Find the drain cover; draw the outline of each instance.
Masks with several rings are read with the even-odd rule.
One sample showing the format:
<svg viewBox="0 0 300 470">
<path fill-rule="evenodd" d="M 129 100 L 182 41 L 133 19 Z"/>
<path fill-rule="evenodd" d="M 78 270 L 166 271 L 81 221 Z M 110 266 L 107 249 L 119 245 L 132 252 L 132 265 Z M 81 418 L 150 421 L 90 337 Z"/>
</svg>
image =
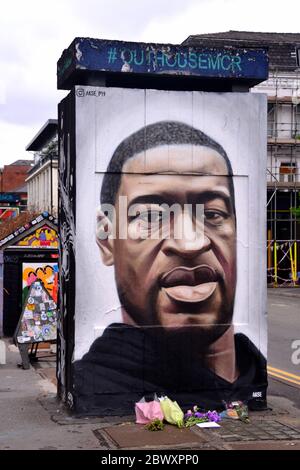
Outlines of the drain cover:
<svg viewBox="0 0 300 470">
<path fill-rule="evenodd" d="M 193 434 L 189 428 L 179 429 L 176 426 L 166 425 L 163 431 L 155 432 L 150 432 L 143 426 L 130 423 L 126 423 L 126 424 L 104 428 L 100 430 L 95 430 L 94 433 L 99 440 L 101 445 L 105 446 L 105 442 L 110 443 L 111 447 L 124 449 L 133 448 L 156 448 L 160 446 L 175 448 L 178 446 L 194 447 L 194 446 L 207 443 L 207 439 L 202 435 Z"/>
</svg>

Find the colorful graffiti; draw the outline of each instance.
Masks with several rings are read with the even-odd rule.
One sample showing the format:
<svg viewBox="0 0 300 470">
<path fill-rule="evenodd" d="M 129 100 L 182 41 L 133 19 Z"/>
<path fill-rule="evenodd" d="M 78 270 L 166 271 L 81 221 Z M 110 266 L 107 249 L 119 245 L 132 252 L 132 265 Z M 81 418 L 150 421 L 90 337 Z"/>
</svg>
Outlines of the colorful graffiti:
<svg viewBox="0 0 300 470">
<path fill-rule="evenodd" d="M 23 306 L 29 290 L 32 284 L 37 281 L 41 281 L 46 290 L 47 290 L 54 301 L 57 302 L 58 288 L 58 263 L 23 263 L 22 268 L 22 288 Z"/>
<path fill-rule="evenodd" d="M 0 240 L 0 247 L 2 247 L 6 245 L 7 244 L 13 244 L 13 240 L 17 237 L 34 227 L 38 224 L 43 223 L 41 222 L 45 221 L 44 224 L 48 220 L 56 225 L 57 225 L 57 219 L 56 219 L 51 215 L 47 212 L 44 212 L 34 219 L 21 226 L 16 230 L 8 235 L 4 238 Z M 21 246 L 31 246 L 27 244 L 23 245 L 18 245 Z M 25 238 L 21 241 L 23 242 L 26 240 Z M 58 247 L 58 242 L 57 244 L 57 245 L 53 247 Z M 49 246 L 47 245 L 42 245 L 45 246 Z M 41 247 L 41 245 L 37 246 Z M 47 228 L 49 228 L 48 225 Z M 55 230 L 54 233 L 56 233 Z"/>
<path fill-rule="evenodd" d="M 0 207 L 0 223 L 15 218 L 19 215 L 19 208 L 13 207 Z"/>
<path fill-rule="evenodd" d="M 49 225 L 44 225 L 33 233 L 32 233 L 17 243 L 16 246 L 21 246 L 40 247 L 45 247 L 58 248 L 58 236 L 56 231 L 48 226 Z"/>
</svg>

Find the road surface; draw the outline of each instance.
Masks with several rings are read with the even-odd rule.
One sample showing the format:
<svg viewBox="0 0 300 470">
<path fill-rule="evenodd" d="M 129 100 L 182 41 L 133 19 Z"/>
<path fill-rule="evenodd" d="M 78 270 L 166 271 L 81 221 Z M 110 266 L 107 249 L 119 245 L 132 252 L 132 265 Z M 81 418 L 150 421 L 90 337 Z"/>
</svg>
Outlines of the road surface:
<svg viewBox="0 0 300 470">
<path fill-rule="evenodd" d="M 289 296 L 279 289 L 268 289 L 268 338 L 269 336 L 268 348 L 269 394 L 287 397 L 290 399 L 300 408 L 300 288 L 298 293 L 298 289 L 295 297 Z"/>
</svg>

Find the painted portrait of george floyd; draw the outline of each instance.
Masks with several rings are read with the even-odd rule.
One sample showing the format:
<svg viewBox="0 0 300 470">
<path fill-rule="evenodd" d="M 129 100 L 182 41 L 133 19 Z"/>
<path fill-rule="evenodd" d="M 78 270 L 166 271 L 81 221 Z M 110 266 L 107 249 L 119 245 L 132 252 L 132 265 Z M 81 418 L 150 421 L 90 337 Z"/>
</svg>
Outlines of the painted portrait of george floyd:
<svg viewBox="0 0 300 470">
<path fill-rule="evenodd" d="M 77 412 L 88 415 L 104 414 L 117 415 L 133 414 L 135 402 L 154 393 L 167 395 L 186 410 L 195 404 L 204 409 L 224 409 L 224 404 L 235 400 L 244 400 L 253 409 L 265 408 L 267 381 L 266 371 L 265 258 L 264 194 L 265 162 L 265 96 L 248 93 L 171 92 L 154 90 L 129 90 L 114 88 L 99 88 L 103 93 L 88 94 L 92 87 L 85 87 L 76 100 L 76 273 L 74 375 L 74 399 Z"/>
</svg>

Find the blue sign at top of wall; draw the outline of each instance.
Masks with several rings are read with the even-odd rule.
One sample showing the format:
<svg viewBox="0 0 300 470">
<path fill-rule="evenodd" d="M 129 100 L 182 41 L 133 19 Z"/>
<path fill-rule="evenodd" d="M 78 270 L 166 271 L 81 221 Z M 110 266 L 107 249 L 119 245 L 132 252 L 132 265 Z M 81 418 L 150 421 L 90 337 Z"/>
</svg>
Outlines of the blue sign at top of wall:
<svg viewBox="0 0 300 470">
<path fill-rule="evenodd" d="M 150 75 L 166 74 L 205 77 L 228 78 L 237 78 L 265 80 L 268 75 L 268 61 L 267 50 L 260 48 L 256 49 L 216 48 L 192 47 L 173 45 L 138 43 L 85 38 L 76 38 L 69 49 L 65 50 L 58 64 L 58 77 L 62 77 L 73 69 L 77 70 L 105 72 L 125 72 Z"/>
</svg>

